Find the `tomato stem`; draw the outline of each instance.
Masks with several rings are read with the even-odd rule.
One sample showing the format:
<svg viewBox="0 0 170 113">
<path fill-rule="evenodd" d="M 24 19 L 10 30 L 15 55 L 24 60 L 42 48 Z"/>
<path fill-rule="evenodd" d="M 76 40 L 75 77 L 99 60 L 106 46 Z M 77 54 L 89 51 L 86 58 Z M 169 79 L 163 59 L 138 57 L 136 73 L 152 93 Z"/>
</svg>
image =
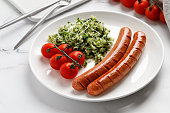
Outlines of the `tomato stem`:
<svg viewBox="0 0 170 113">
<path fill-rule="evenodd" d="M 46 50 L 48 54 L 50 51 L 50 50 L 55 48 L 57 47 L 53 47 L 51 48 L 50 48 Z"/>
<path fill-rule="evenodd" d="M 58 56 L 57 56 L 55 60 L 59 60 L 62 59 L 60 58 L 64 56 Z"/>
<path fill-rule="evenodd" d="M 79 54 L 77 62 L 78 62 L 83 55 L 81 54 Z"/>
<path fill-rule="evenodd" d="M 69 45 L 68 45 L 61 51 L 64 51 L 67 47 L 68 49 L 72 47 Z"/>
<path fill-rule="evenodd" d="M 159 3 L 152 0 L 150 0 L 151 4 L 153 5 L 153 4 L 157 6 L 157 8 L 158 6 L 160 10 L 163 10 L 163 8 L 158 4 Z M 158 1 L 159 0 L 157 0 L 157 1 Z"/>
<path fill-rule="evenodd" d="M 76 69 L 74 68 L 78 66 L 73 65 L 75 64 L 73 62 L 70 66 L 70 69 Z M 77 62 L 78 62 L 83 55 L 81 54 L 79 54 Z"/>
<path fill-rule="evenodd" d="M 76 61 L 73 59 L 63 51 L 61 50 L 55 45 L 55 49 L 56 48 L 60 51 L 66 56 L 70 59 L 78 66 L 81 68 L 82 68 L 82 65 L 81 65 Z"/>
<path fill-rule="evenodd" d="M 152 6 L 155 4 L 152 3 L 149 7 L 149 11 L 153 10 L 152 9 Z"/>
<path fill-rule="evenodd" d="M 70 69 L 75 69 L 75 66 L 73 62 L 70 66 Z"/>
<path fill-rule="evenodd" d="M 155 4 L 158 8 L 159 6 L 159 8 L 162 12 L 163 8 L 161 7 L 160 6 L 160 5 L 156 3 Z"/>
<path fill-rule="evenodd" d="M 141 0 L 138 0 L 139 3 L 141 3 Z"/>
</svg>

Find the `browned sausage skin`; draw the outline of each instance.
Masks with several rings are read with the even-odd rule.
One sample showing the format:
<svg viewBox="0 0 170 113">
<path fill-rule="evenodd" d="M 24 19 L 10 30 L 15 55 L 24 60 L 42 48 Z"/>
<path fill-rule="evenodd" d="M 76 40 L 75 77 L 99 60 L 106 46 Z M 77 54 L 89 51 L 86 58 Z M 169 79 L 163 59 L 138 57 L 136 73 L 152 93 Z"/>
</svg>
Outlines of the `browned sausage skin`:
<svg viewBox="0 0 170 113">
<path fill-rule="evenodd" d="M 88 85 L 87 90 L 88 94 L 93 95 L 98 95 L 104 91 L 105 90 L 112 86 L 116 83 L 123 79 L 136 63 L 141 55 L 145 45 L 146 41 L 146 37 L 144 33 L 142 32 L 137 32 L 134 34 L 134 38 L 130 46 L 125 54 L 119 62 L 107 72 L 94 81 L 90 84 Z"/>
<path fill-rule="evenodd" d="M 121 29 L 117 40 L 114 46 L 108 55 L 98 64 L 89 70 L 79 76 L 73 80 L 72 85 L 72 87 L 76 90 L 82 90 L 86 89 L 89 84 L 102 75 L 112 68 L 123 56 L 125 53 L 130 43 L 131 39 L 131 33 L 132 35 L 130 28 L 125 27 Z"/>
</svg>

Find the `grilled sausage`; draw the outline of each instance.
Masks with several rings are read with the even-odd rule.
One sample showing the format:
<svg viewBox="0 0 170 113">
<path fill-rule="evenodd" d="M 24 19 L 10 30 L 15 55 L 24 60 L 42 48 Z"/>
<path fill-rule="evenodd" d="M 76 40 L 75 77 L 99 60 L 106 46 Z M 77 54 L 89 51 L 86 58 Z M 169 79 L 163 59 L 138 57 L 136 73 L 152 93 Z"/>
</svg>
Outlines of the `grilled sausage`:
<svg viewBox="0 0 170 113">
<path fill-rule="evenodd" d="M 108 55 L 98 64 L 89 70 L 79 76 L 73 80 L 72 85 L 72 87 L 76 90 L 83 90 L 87 88 L 88 84 L 89 84 L 102 75 L 112 68 L 123 56 L 125 53 L 130 43 L 131 39 L 131 30 L 129 28 L 125 27 L 121 29 L 117 40 L 114 46 Z"/>
<path fill-rule="evenodd" d="M 141 55 L 145 45 L 146 41 L 146 37 L 144 33 L 142 32 L 137 32 L 134 34 L 134 38 L 132 42 L 127 51 L 120 61 L 112 68 L 107 72 L 94 81 L 88 85 L 87 90 L 88 94 L 93 95 L 98 95 L 104 91 L 118 82 L 124 78 L 127 74 L 133 67 L 136 63 Z"/>
</svg>

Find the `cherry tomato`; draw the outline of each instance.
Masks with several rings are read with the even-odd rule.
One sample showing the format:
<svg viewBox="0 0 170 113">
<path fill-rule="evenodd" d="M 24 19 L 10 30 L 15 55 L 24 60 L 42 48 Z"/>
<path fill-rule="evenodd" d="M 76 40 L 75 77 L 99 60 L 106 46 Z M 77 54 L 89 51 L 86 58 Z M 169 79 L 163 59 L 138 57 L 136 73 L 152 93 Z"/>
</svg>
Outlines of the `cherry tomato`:
<svg viewBox="0 0 170 113">
<path fill-rule="evenodd" d="M 133 7 L 135 2 L 137 1 L 135 0 L 121 0 L 121 3 L 125 6 L 129 8 Z"/>
<path fill-rule="evenodd" d="M 161 22 L 165 23 L 166 25 L 166 22 L 164 16 L 163 11 L 160 12 L 160 17 L 159 17 Z"/>
<path fill-rule="evenodd" d="M 61 50 L 65 50 L 63 51 L 67 54 L 69 54 L 73 51 L 72 47 L 67 44 L 63 44 L 59 46 L 59 49 Z M 58 50 L 59 55 L 60 54 L 64 54 L 60 51 Z"/>
<path fill-rule="evenodd" d="M 153 20 L 157 20 L 159 18 L 160 12 L 160 8 L 159 10 L 158 6 L 154 5 L 150 7 L 148 7 L 145 11 L 145 15 L 148 19 Z"/>
<path fill-rule="evenodd" d="M 84 54 L 82 52 L 78 51 L 74 51 L 70 53 L 69 56 L 76 61 L 78 61 L 79 64 L 82 65 L 84 64 L 85 60 Z M 68 58 L 68 62 L 74 62 L 72 60 Z"/>
<path fill-rule="evenodd" d="M 47 58 L 51 58 L 53 55 L 57 53 L 58 49 L 54 47 L 56 46 L 55 45 L 51 43 L 46 43 L 48 44 L 44 44 L 41 49 L 41 52 L 43 56 Z"/>
<path fill-rule="evenodd" d="M 67 62 L 67 57 L 65 56 L 62 55 L 64 54 L 56 54 L 52 56 L 50 60 L 50 65 L 53 69 L 58 70 L 60 69 L 61 65 Z"/>
<path fill-rule="evenodd" d="M 145 14 L 145 12 L 146 8 L 150 5 L 149 4 L 148 0 L 137 0 L 134 5 L 134 9 L 137 13 L 141 14 Z"/>
<path fill-rule="evenodd" d="M 67 62 L 68 63 L 65 63 L 61 66 L 60 71 L 60 73 L 64 78 L 69 79 L 73 79 L 78 73 L 78 67 L 71 63 Z"/>
</svg>

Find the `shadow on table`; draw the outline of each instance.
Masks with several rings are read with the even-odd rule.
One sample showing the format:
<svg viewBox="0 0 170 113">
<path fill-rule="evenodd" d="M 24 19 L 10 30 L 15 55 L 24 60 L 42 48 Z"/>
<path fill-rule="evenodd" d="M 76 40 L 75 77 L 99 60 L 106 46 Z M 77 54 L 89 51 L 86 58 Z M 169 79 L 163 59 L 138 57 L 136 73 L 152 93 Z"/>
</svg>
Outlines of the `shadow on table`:
<svg viewBox="0 0 170 113">
<path fill-rule="evenodd" d="M 65 98 L 59 95 L 58 95 L 44 87 L 39 81 L 37 81 L 33 75 L 31 76 L 29 75 L 28 81 L 33 94 L 37 97 L 38 100 L 47 106 L 57 110 L 58 111 L 73 113 L 86 113 L 90 112 L 97 113 L 102 113 L 106 112 L 111 113 L 123 113 L 123 111 L 126 111 L 130 109 L 135 109 L 139 106 L 143 104 L 154 92 L 158 83 L 160 75 L 161 75 L 161 70 L 158 74 L 158 76 L 148 85 L 141 90 L 131 95 L 124 98 L 112 101 L 107 102 L 93 103 L 77 101 Z"/>
<path fill-rule="evenodd" d="M 114 5 L 112 6 L 120 4 L 120 1 L 118 1 L 108 0 L 109 4 Z"/>
</svg>

